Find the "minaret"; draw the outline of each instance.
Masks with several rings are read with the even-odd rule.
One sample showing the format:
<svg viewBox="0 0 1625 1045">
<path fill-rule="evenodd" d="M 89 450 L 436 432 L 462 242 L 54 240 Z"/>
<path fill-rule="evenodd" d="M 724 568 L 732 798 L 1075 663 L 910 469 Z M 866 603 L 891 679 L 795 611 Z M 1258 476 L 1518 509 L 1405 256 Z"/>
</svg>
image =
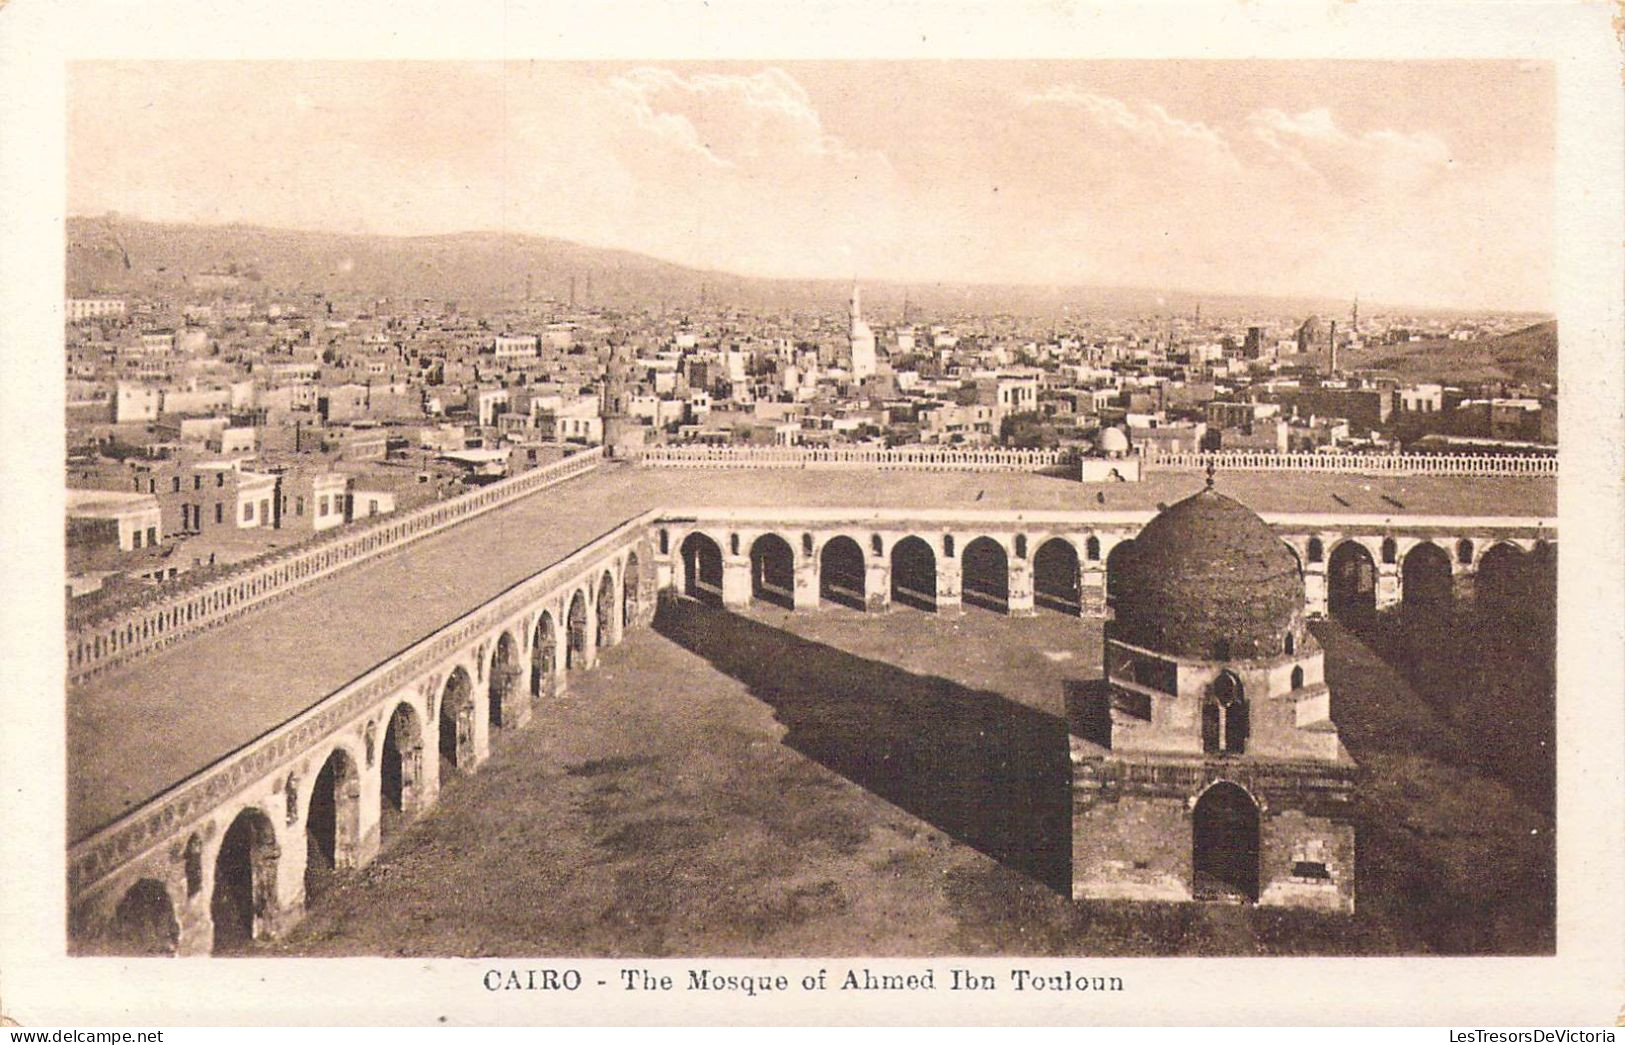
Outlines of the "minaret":
<svg viewBox="0 0 1625 1045">
<path fill-rule="evenodd" d="M 860 380 L 874 375 L 876 371 L 876 343 L 874 333 L 861 317 L 861 297 L 858 285 L 854 280 L 850 308 L 850 341 L 853 379 Z"/>
<path fill-rule="evenodd" d="M 614 458 L 623 458 L 635 455 L 643 444 L 643 426 L 630 417 L 629 410 L 628 372 L 630 368 L 630 355 L 625 343 L 612 344 L 606 366 L 601 411 L 605 455 Z"/>
<path fill-rule="evenodd" d="M 1330 323 L 1329 339 L 1330 345 L 1329 374 L 1334 375 L 1338 374 L 1338 365 L 1337 354 L 1338 350 L 1337 337 L 1337 323 L 1333 319 Z"/>
<path fill-rule="evenodd" d="M 1357 339 L 1359 334 L 1358 321 L 1359 312 L 1358 309 L 1358 296 L 1356 295 L 1353 300 L 1351 314 L 1351 335 Z"/>
</svg>

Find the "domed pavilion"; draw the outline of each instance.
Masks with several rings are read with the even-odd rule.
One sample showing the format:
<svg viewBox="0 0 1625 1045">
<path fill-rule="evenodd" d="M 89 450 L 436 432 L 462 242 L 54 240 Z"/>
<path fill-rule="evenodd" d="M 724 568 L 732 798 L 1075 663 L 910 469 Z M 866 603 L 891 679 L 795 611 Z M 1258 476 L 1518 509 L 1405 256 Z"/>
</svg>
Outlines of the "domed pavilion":
<svg viewBox="0 0 1625 1045">
<path fill-rule="evenodd" d="M 1158 513 L 1124 551 L 1113 618 L 1106 627 L 1104 683 L 1073 724 L 1074 812 L 1074 897 L 1155 900 L 1217 900 L 1352 911 L 1354 900 L 1354 833 L 1347 814 L 1357 772 L 1332 723 L 1322 650 L 1305 627 L 1305 590 L 1297 555 L 1251 509 L 1208 487 Z"/>
</svg>

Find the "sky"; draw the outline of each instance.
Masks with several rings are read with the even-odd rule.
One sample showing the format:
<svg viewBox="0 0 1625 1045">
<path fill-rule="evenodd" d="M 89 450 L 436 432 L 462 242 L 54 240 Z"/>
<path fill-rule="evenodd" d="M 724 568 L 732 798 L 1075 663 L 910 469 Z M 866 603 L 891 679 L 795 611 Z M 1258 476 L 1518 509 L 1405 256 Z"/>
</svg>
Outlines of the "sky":
<svg viewBox="0 0 1625 1045">
<path fill-rule="evenodd" d="M 1546 311 L 1552 307 L 1555 83 L 1550 65 L 1524 62 L 1215 61 L 961 61 L 728 63 L 78 62 L 69 69 L 68 211 L 147 219 L 412 235 L 489 229 L 552 236 L 745 275 L 879 280 L 1140 286 L 1209 292 L 1348 298 L 1436 307 Z"/>
</svg>

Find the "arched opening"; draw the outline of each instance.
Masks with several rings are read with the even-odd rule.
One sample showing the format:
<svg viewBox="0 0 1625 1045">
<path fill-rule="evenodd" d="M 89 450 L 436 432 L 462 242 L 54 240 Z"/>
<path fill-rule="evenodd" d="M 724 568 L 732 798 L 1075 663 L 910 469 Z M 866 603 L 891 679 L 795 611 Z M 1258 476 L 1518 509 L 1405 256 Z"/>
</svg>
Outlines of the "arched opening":
<svg viewBox="0 0 1625 1045">
<path fill-rule="evenodd" d="M 509 727 L 517 723 L 522 707 L 520 699 L 520 679 L 522 670 L 517 641 L 507 632 L 503 632 L 498 638 L 490 667 L 488 690 L 488 713 L 489 723 L 493 730 Z"/>
<path fill-rule="evenodd" d="M 722 592 L 722 556 L 720 547 L 709 537 L 700 533 L 692 533 L 683 540 L 680 550 L 683 567 L 683 594 L 701 601 L 720 605 Z"/>
<path fill-rule="evenodd" d="M 1223 671 L 1208 688 L 1203 702 L 1202 727 L 1204 752 L 1211 754 L 1244 754 L 1248 731 L 1248 709 L 1240 679 L 1231 671 Z"/>
<path fill-rule="evenodd" d="M 1197 801 L 1193 814 L 1193 893 L 1199 899 L 1242 899 L 1256 901 L 1258 897 L 1260 816 L 1258 809 L 1248 792 L 1236 785 L 1222 780 L 1208 788 Z"/>
<path fill-rule="evenodd" d="M 1479 560 L 1475 585 L 1475 597 L 1480 605 L 1490 608 L 1515 606 L 1526 598 L 1528 586 L 1525 574 L 1525 553 L 1514 545 L 1505 542 L 1496 544 L 1483 553 Z"/>
<path fill-rule="evenodd" d="M 1322 540 L 1318 537 L 1311 537 L 1308 542 L 1307 549 L 1308 562 L 1313 563 L 1321 563 L 1324 559 L 1324 548 Z"/>
<path fill-rule="evenodd" d="M 1295 691 L 1303 688 L 1304 682 L 1304 672 L 1302 666 L 1297 666 L 1292 669 L 1290 680 L 1290 688 Z"/>
<path fill-rule="evenodd" d="M 275 907 L 277 862 L 280 855 L 273 825 L 264 812 L 256 808 L 248 808 L 239 813 L 225 833 L 216 858 L 211 906 L 213 937 L 212 953 L 218 955 L 240 952 L 269 932 Z"/>
<path fill-rule="evenodd" d="M 586 666 L 588 634 L 588 617 L 585 594 L 578 590 L 573 594 L 567 614 L 566 655 L 566 670 L 577 670 Z"/>
<path fill-rule="evenodd" d="M 1469 565 L 1473 562 L 1474 546 L 1470 539 L 1462 538 L 1457 542 L 1456 553 L 1456 562 L 1463 565 Z"/>
<path fill-rule="evenodd" d="M 153 879 L 140 879 L 126 892 L 117 905 L 106 943 L 108 953 L 132 956 L 174 955 L 179 937 L 179 926 L 167 891 L 162 883 Z"/>
<path fill-rule="evenodd" d="M 1123 576 L 1128 560 L 1132 555 L 1134 543 L 1132 539 L 1122 541 L 1112 547 L 1106 557 L 1106 592 L 1108 606 L 1115 607 L 1118 598 L 1122 592 Z"/>
<path fill-rule="evenodd" d="M 1395 564 L 1397 560 L 1397 541 L 1391 537 L 1387 537 L 1383 539 L 1381 546 L 1381 554 L 1382 562 L 1387 565 Z"/>
<path fill-rule="evenodd" d="M 783 538 L 770 533 L 759 536 L 750 547 L 751 587 L 753 600 L 787 609 L 793 609 L 794 567 L 793 549 Z"/>
<path fill-rule="evenodd" d="M 474 738 L 474 705 L 471 680 L 463 667 L 457 667 L 452 672 L 442 692 L 438 715 L 439 751 L 441 759 L 441 780 L 447 779 L 452 770 L 471 771 L 475 761 Z"/>
<path fill-rule="evenodd" d="M 380 834 L 384 839 L 390 836 L 402 820 L 416 813 L 419 809 L 423 743 L 421 729 L 416 712 L 409 703 L 401 702 L 392 714 L 385 731 L 380 762 Z"/>
<path fill-rule="evenodd" d="M 1091 562 L 1098 562 L 1100 559 L 1100 542 L 1097 536 L 1092 535 L 1087 538 L 1086 545 L 1086 559 Z"/>
<path fill-rule="evenodd" d="M 1449 606 L 1452 598 L 1452 569 L 1448 553 L 1438 546 L 1424 541 L 1410 549 L 1403 558 L 1401 565 L 1402 601 L 1405 606 L 1427 609 L 1436 609 Z"/>
<path fill-rule="evenodd" d="M 979 537 L 967 543 L 962 554 L 962 598 L 965 603 L 1001 613 L 1008 612 L 1009 576 L 1008 557 L 1003 547 L 991 538 Z"/>
<path fill-rule="evenodd" d="M 854 539 L 844 536 L 837 536 L 826 542 L 819 555 L 820 599 L 862 611 L 866 605 L 866 564 L 861 548 Z"/>
<path fill-rule="evenodd" d="M 305 889 L 307 897 L 320 896 L 331 883 L 334 872 L 354 866 L 359 833 L 360 809 L 360 777 L 355 762 L 343 748 L 336 748 L 327 759 L 313 782 L 306 817 L 306 851 Z"/>
<path fill-rule="evenodd" d="M 935 555 L 930 545 L 918 537 L 908 536 L 894 544 L 891 554 L 892 603 L 935 612 L 937 585 Z"/>
<path fill-rule="evenodd" d="M 1039 546 L 1033 559 L 1033 576 L 1035 605 L 1073 616 L 1081 614 L 1080 566 L 1076 550 L 1069 541 L 1059 538 L 1052 538 Z"/>
<path fill-rule="evenodd" d="M 639 559 L 635 552 L 628 555 L 622 577 L 622 616 L 621 625 L 623 630 L 631 628 L 638 617 L 641 606 L 641 579 Z"/>
<path fill-rule="evenodd" d="M 617 611 L 613 576 L 607 569 L 601 576 L 598 587 L 596 602 L 596 626 L 595 637 L 596 647 L 601 651 L 615 644 L 615 620 Z"/>
<path fill-rule="evenodd" d="M 1293 632 L 1289 631 L 1283 636 L 1284 653 L 1290 657 L 1296 653 L 1296 640 Z"/>
<path fill-rule="evenodd" d="M 533 637 L 531 690 L 534 698 L 550 697 L 555 694 L 557 659 L 556 632 L 554 622 L 550 612 L 544 611 L 538 619 Z"/>
<path fill-rule="evenodd" d="M 1344 623 L 1353 626 L 1368 624 L 1374 617 L 1376 608 L 1376 566 L 1368 550 L 1357 541 L 1347 540 L 1333 548 L 1328 567 L 1328 603 L 1331 614 Z"/>
</svg>

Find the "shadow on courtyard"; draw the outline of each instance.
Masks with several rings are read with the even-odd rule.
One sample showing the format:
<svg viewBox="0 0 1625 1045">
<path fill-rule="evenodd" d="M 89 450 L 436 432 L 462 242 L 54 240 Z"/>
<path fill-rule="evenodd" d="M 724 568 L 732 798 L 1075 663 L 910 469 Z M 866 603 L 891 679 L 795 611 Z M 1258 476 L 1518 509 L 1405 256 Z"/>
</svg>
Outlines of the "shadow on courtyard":
<svg viewBox="0 0 1625 1045">
<path fill-rule="evenodd" d="M 776 718 L 789 729 L 783 743 L 963 843 L 1059 892 L 1068 890 L 1070 878 L 1070 768 L 1066 723 L 992 692 L 973 690 L 943 678 L 920 675 L 799 637 L 719 608 L 682 599 L 663 601 L 654 621 L 655 631 L 748 686 L 751 695 L 772 707 Z"/>
</svg>

